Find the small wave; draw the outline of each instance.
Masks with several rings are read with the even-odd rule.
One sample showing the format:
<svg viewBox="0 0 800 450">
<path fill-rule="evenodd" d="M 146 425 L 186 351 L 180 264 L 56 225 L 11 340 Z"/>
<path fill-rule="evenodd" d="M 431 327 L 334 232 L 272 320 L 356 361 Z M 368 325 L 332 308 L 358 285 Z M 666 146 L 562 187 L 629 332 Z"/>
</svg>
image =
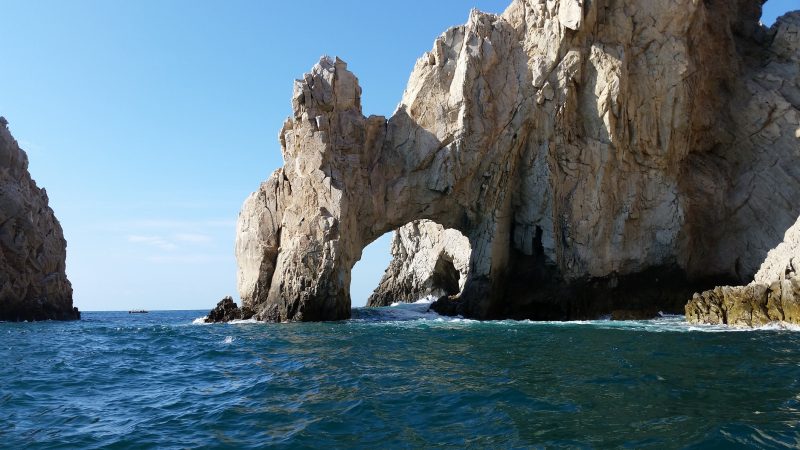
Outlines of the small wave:
<svg viewBox="0 0 800 450">
<path fill-rule="evenodd" d="M 783 322 L 773 322 L 771 323 L 755 327 L 724 325 L 687 324 L 689 327 L 690 331 L 723 332 L 743 332 L 766 331 L 781 331 L 800 332 L 800 325 Z"/>
<path fill-rule="evenodd" d="M 389 305 L 391 307 L 397 307 L 411 305 L 429 305 L 433 303 L 437 298 L 433 296 L 428 296 L 413 302 L 394 302 Z"/>
<path fill-rule="evenodd" d="M 743 327 L 724 325 L 693 324 L 686 321 L 685 316 L 660 312 L 657 318 L 646 320 L 616 321 L 607 316 L 594 320 L 553 321 L 511 320 L 483 321 L 470 319 L 459 316 L 453 317 L 441 315 L 430 309 L 431 299 L 423 299 L 413 303 L 393 303 L 390 307 L 368 308 L 354 308 L 352 322 L 411 326 L 422 325 L 427 326 L 446 325 L 451 326 L 456 324 L 463 325 L 499 326 L 572 327 L 591 327 L 600 329 L 654 332 L 654 333 L 669 332 L 673 333 L 692 332 L 714 333 L 735 332 L 783 331 L 800 332 L 800 325 L 777 322 L 757 327 Z"/>
<path fill-rule="evenodd" d="M 542 322 L 522 321 L 521 323 L 530 324 L 570 326 L 589 326 L 604 329 L 612 329 L 657 332 L 700 332 L 713 333 L 736 332 L 781 331 L 800 331 L 800 325 L 778 322 L 756 327 L 745 327 L 725 325 L 693 324 L 686 321 L 683 315 L 662 314 L 659 318 L 647 320 L 615 321 L 602 319 L 598 320 L 554 322 Z"/>
<path fill-rule="evenodd" d="M 433 300 L 429 298 L 424 298 L 413 303 L 406 303 L 396 302 L 387 307 L 353 308 L 351 321 L 358 322 L 392 323 L 397 322 L 408 322 L 418 320 L 432 320 L 443 317 L 430 309 L 430 305 Z"/>
<path fill-rule="evenodd" d="M 253 318 L 245 320 L 235 320 L 228 322 L 228 323 L 236 325 L 241 324 L 255 324 L 264 323 L 257 320 Z"/>
<path fill-rule="evenodd" d="M 235 325 L 242 324 L 251 324 L 264 323 L 254 319 L 248 319 L 246 320 L 235 320 L 228 322 L 218 322 L 221 323 L 226 323 Z M 193 320 L 192 323 L 194 325 L 212 325 L 216 323 L 212 322 L 205 322 L 206 317 L 201 317 Z"/>
<path fill-rule="evenodd" d="M 432 297 L 427 297 L 411 303 L 396 302 L 387 307 L 358 307 L 352 309 L 352 317 L 347 323 L 366 323 L 410 326 L 421 325 L 434 326 L 438 324 L 459 325 L 471 325 L 480 324 L 484 326 L 554 326 L 561 327 L 584 326 L 605 329 L 656 332 L 699 332 L 708 333 L 778 331 L 800 332 L 800 325 L 781 322 L 776 322 L 756 327 L 747 327 L 724 325 L 692 324 L 686 321 L 683 315 L 660 312 L 657 318 L 646 320 L 614 321 L 608 315 L 595 320 L 554 321 L 508 320 L 483 321 L 456 316 L 443 316 L 430 309 L 430 305 L 436 300 Z M 265 324 L 255 319 L 229 321 L 231 325 L 255 324 Z M 192 325 L 211 325 L 205 322 L 205 316 L 192 320 Z"/>
<path fill-rule="evenodd" d="M 226 336 L 224 340 L 223 339 L 223 344 L 232 344 L 234 341 L 235 340 L 233 336 Z"/>
</svg>

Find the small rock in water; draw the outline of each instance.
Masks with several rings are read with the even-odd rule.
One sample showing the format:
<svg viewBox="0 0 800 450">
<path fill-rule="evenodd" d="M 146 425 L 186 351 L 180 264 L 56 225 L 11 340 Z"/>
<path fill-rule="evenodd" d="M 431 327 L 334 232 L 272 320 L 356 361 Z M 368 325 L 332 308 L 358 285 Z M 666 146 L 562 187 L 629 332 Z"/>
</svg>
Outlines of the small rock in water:
<svg viewBox="0 0 800 450">
<path fill-rule="evenodd" d="M 233 301 L 232 297 L 228 296 L 219 301 L 217 305 L 208 315 L 205 319 L 206 324 L 207 323 L 229 322 L 235 320 L 246 320 L 251 318 L 254 314 L 250 308 L 246 307 L 239 308 L 237 304 Z"/>
</svg>

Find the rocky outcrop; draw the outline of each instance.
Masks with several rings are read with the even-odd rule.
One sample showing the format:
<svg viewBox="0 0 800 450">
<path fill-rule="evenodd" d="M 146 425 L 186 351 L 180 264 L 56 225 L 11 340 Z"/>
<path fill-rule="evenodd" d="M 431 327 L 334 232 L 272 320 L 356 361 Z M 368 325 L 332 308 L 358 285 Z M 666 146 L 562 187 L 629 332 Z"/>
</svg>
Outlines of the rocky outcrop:
<svg viewBox="0 0 800 450">
<path fill-rule="evenodd" d="M 471 249 L 468 239 L 456 230 L 448 229 L 428 220 L 419 220 L 402 227 L 393 235 L 391 246 L 392 260 L 374 293 L 368 299 L 367 306 L 387 306 L 396 302 L 413 302 L 426 297 L 440 298 L 444 296 L 457 295 L 464 287 L 468 274 Z"/>
<path fill-rule="evenodd" d="M 800 268 L 800 219 L 786 233 L 784 241 L 774 249 L 769 252 L 753 282 L 745 286 L 722 286 L 694 295 L 692 299 L 686 306 L 686 318 L 691 323 L 723 324 L 752 327 L 774 322 L 800 323 L 800 278 L 797 273 Z"/>
<path fill-rule="evenodd" d="M 78 309 L 72 306 L 72 287 L 65 274 L 66 244 L 61 226 L 49 206 L 46 190 L 38 188 L 28 172 L 28 157 L 7 129 L 7 121 L 0 117 L 0 321 L 72 320 L 81 318 Z"/>
<path fill-rule="evenodd" d="M 239 308 L 237 304 L 233 301 L 232 297 L 228 296 L 219 301 L 215 308 L 211 310 L 207 317 L 204 320 L 205 323 L 209 323 L 228 322 L 236 320 L 247 320 L 253 317 L 254 313 L 250 308 L 246 307 Z"/>
<path fill-rule="evenodd" d="M 719 2 L 622 0 L 576 1 L 515 0 L 500 17 L 473 11 L 465 25 L 448 30 L 416 64 L 400 104 L 391 118 L 362 115 L 358 81 L 341 60 L 324 58 L 294 87 L 292 114 L 279 135 L 285 163 L 243 204 L 236 243 L 240 296 L 262 321 L 335 320 L 350 317 L 350 271 L 368 243 L 415 220 L 430 220 L 464 235 L 471 246 L 466 281 L 459 293 L 435 302 L 438 311 L 480 318 L 515 317 L 571 319 L 619 311 L 679 310 L 689 292 L 730 280 L 747 280 L 800 212 L 800 205 L 789 201 L 800 194 L 797 131 L 800 126 L 797 15 L 786 15 L 769 31 L 758 24 L 761 0 Z M 429 255 L 405 253 L 405 260 L 393 261 L 389 272 L 415 279 L 415 261 L 439 261 L 433 246 Z M 412 293 L 426 282 L 397 279 L 381 284 L 384 292 Z"/>
</svg>

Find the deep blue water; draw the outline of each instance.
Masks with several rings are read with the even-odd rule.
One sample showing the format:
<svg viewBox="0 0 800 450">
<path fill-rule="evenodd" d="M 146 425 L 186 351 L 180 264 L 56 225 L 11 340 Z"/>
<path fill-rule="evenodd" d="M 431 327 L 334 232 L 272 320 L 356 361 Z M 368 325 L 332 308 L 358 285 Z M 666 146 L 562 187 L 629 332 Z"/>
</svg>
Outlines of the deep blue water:
<svg viewBox="0 0 800 450">
<path fill-rule="evenodd" d="M 86 312 L 81 322 L 0 323 L 0 448 L 255 448 L 271 445 L 289 448 L 394 447 L 500 447 L 595 448 L 600 447 L 675 448 L 797 447 L 800 443 L 800 332 L 778 329 L 737 332 L 711 327 L 690 327 L 679 318 L 624 323 L 604 321 L 576 323 L 480 322 L 444 319 L 424 312 L 425 305 L 356 310 L 353 321 L 318 324 L 192 324 L 204 311 L 154 312 L 144 315 Z"/>
</svg>

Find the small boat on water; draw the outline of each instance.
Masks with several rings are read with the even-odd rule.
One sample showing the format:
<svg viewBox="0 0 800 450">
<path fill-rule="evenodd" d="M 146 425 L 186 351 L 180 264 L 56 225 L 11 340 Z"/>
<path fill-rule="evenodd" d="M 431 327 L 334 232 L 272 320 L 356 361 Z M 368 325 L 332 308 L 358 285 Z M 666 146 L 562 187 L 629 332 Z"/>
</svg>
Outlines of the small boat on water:
<svg viewBox="0 0 800 450">
<path fill-rule="evenodd" d="M 139 309 L 135 310 L 129 310 L 128 313 L 131 314 L 146 314 L 149 312 L 146 310 L 142 309 Z"/>
</svg>

